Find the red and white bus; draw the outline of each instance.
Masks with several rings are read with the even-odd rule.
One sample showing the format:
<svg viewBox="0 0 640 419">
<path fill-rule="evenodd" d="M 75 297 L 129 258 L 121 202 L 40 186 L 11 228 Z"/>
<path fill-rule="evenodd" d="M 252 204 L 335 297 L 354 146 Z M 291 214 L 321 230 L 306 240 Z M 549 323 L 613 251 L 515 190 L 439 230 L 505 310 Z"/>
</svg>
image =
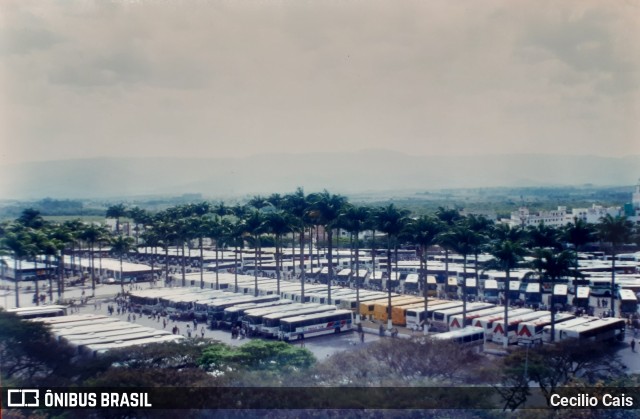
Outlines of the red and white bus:
<svg viewBox="0 0 640 419">
<path fill-rule="evenodd" d="M 492 342 L 499 344 L 504 344 L 506 339 L 508 340 L 507 344 L 516 343 L 517 341 L 517 332 L 519 324 L 525 321 L 528 321 L 540 318 L 551 314 L 549 311 L 535 311 L 530 313 L 519 315 L 520 316 L 509 317 L 509 323 L 506 327 L 503 319 L 494 323 L 492 335 Z"/>
</svg>

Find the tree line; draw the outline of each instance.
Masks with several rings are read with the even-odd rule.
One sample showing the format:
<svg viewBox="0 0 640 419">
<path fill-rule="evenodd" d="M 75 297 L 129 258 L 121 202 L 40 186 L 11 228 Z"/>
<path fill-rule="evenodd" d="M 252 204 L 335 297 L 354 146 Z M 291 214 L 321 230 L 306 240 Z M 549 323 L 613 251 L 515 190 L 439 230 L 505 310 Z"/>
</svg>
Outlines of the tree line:
<svg viewBox="0 0 640 419">
<path fill-rule="evenodd" d="M 247 245 L 253 249 L 255 258 L 254 275 L 257 284 L 261 250 L 264 242 L 275 246 L 276 279 L 279 288 L 283 264 L 283 248 L 291 246 L 294 275 L 299 278 L 303 298 L 306 275 L 306 255 L 313 259 L 314 245 L 319 260 L 318 246 L 325 247 L 328 266 L 334 266 L 335 247 L 348 246 L 351 250 L 352 265 L 357 273 L 360 268 L 360 249 L 365 244 L 371 249 L 372 265 L 375 270 L 377 249 L 386 249 L 386 278 L 391 279 L 392 264 L 398 262 L 398 248 L 405 247 L 415 248 L 421 265 L 420 273 L 426 309 L 428 304 L 427 291 L 428 250 L 437 246 L 445 252 L 445 269 L 448 273 L 449 253 L 453 252 L 463 257 L 464 278 L 469 259 L 478 267 L 478 254 L 487 253 L 494 257 L 484 268 L 504 271 L 507 279 L 506 290 L 513 270 L 523 266 L 524 256 L 533 256 L 534 262 L 527 265 L 547 282 L 577 274 L 577 252 L 592 242 L 606 243 L 612 257 L 611 298 L 613 307 L 615 272 L 615 257 L 626 243 L 638 242 L 638 229 L 624 217 L 605 216 L 596 226 L 577 219 L 560 229 L 541 224 L 525 228 L 498 224 L 484 217 L 472 215 L 464 216 L 456 209 L 440 207 L 434 214 L 416 216 L 392 203 L 374 207 L 351 204 L 346 197 L 325 191 L 307 194 L 300 188 L 287 195 L 255 196 L 243 204 L 228 206 L 223 202 L 203 202 L 179 205 L 155 212 L 119 204 L 110 206 L 104 215 L 115 220 L 115 231 L 111 232 L 103 225 L 84 223 L 78 219 L 59 223 L 46 222 L 37 210 L 27 208 L 16 220 L 0 225 L 0 249 L 13 257 L 16 272 L 21 261 L 42 258 L 49 265 L 56 261 L 59 267 L 64 256 L 80 257 L 80 249 L 89 250 L 92 290 L 96 288 L 94 249 L 107 245 L 120 262 L 130 253 L 142 247 L 152 250 L 155 255 L 164 251 L 165 277 L 169 279 L 169 247 L 177 247 L 181 253 L 182 280 L 185 285 L 186 247 L 197 247 L 200 257 L 200 286 L 204 287 L 203 250 L 207 239 L 219 257 L 220 250 L 235 250 L 234 272 L 238 273 L 238 253 Z M 56 276 L 58 298 L 64 294 L 64 274 L 60 268 Z M 122 234 L 121 218 L 131 219 L 133 237 Z M 334 270 L 328 269 L 328 299 L 331 303 L 331 287 Z M 462 281 L 462 290 L 465 318 L 467 297 L 466 281 Z M 50 299 L 52 299 L 54 277 L 48 275 Z M 363 283 L 357 274 L 354 278 L 357 293 Z M 371 231 L 367 243 L 360 238 L 360 233 Z M 342 230 L 348 232 L 348 244 L 340 239 Z M 16 306 L 19 306 L 18 285 L 20 278 L 16 278 Z M 387 281 L 388 298 L 391 299 L 392 281 Z M 509 301 L 505 292 L 505 312 Z M 151 262 L 153 271 L 155 260 L 153 256 Z"/>
</svg>

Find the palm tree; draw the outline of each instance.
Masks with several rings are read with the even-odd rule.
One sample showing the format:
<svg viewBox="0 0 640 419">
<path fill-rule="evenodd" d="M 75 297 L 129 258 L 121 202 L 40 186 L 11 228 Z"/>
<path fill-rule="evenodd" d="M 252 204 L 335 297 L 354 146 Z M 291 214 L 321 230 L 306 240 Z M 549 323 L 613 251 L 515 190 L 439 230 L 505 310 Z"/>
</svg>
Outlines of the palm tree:
<svg viewBox="0 0 640 419">
<path fill-rule="evenodd" d="M 360 284 L 360 278 L 359 274 L 360 270 L 359 257 L 359 235 L 366 227 L 370 214 L 369 208 L 358 206 L 348 205 L 343 211 L 341 215 L 346 228 L 355 239 L 355 252 L 356 304 L 357 311 L 359 314 L 360 298 L 359 299 Z M 356 322 L 360 324 L 360 315 L 356 315 Z"/>
<path fill-rule="evenodd" d="M 610 299 L 611 317 L 615 317 L 615 308 L 614 304 L 615 298 L 615 262 L 617 253 L 620 246 L 631 240 L 633 225 L 626 217 L 618 216 L 614 217 L 609 214 L 600 219 L 600 223 L 596 227 L 600 240 L 606 243 L 610 243 L 611 258 L 612 262 Z"/>
<path fill-rule="evenodd" d="M 75 247 L 77 243 L 80 248 L 80 240 L 79 236 L 84 228 L 84 224 L 78 219 L 66 221 L 63 225 L 67 230 L 70 235 L 70 240 L 69 244 L 71 245 L 70 254 L 70 261 L 71 265 L 72 275 L 75 276 L 77 267 L 79 267 L 82 276 L 81 259 L 81 254 L 82 253 L 78 252 L 78 263 L 76 263 L 76 256 Z"/>
<path fill-rule="evenodd" d="M 578 277 L 578 253 L 582 247 L 594 240 L 595 231 L 591 224 L 586 223 L 585 221 L 576 217 L 573 222 L 566 225 L 563 232 L 562 236 L 564 240 L 572 245 L 574 250 L 575 273 L 574 282 Z"/>
<path fill-rule="evenodd" d="M 570 276 L 573 272 L 574 260 L 574 253 L 565 250 L 560 252 L 556 252 L 547 248 L 538 248 L 534 250 L 534 259 L 529 265 L 538 272 L 542 280 L 547 279 L 551 282 L 552 291 L 550 308 L 551 312 L 551 341 L 553 341 L 555 336 L 555 305 L 553 302 L 553 291 L 555 282 L 561 278 Z"/>
<path fill-rule="evenodd" d="M 332 239 L 333 235 L 333 229 L 340 214 L 346 203 L 346 198 L 342 196 L 330 194 L 326 189 L 321 193 L 314 195 L 310 198 L 311 206 L 309 213 L 311 219 L 316 220 L 317 225 L 322 225 L 327 234 L 328 250 L 328 256 L 329 274 L 327 283 L 328 287 L 328 304 L 332 304 L 331 297 L 331 289 L 333 277 Z"/>
<path fill-rule="evenodd" d="M 51 238 L 55 240 L 59 243 L 59 249 L 58 263 L 59 275 L 57 291 L 58 298 L 61 299 L 64 291 L 65 261 L 65 251 L 67 247 L 73 244 L 73 236 L 66 224 L 56 225 L 51 233 Z"/>
<path fill-rule="evenodd" d="M 463 257 L 463 278 L 462 282 L 463 300 L 462 326 L 466 325 L 467 288 L 467 257 L 476 250 L 480 243 L 480 237 L 472 230 L 467 226 L 465 220 L 463 219 L 451 230 L 446 233 L 447 237 L 442 239 L 449 243 L 451 247 L 455 252 Z"/>
<path fill-rule="evenodd" d="M 305 302 L 305 276 L 304 253 L 304 235 L 305 229 L 308 223 L 307 212 L 309 208 L 309 203 L 302 188 L 298 188 L 294 193 L 286 195 L 284 205 L 291 216 L 291 220 L 293 231 L 298 233 L 299 238 L 300 256 L 299 254 L 300 272 L 301 296 L 301 301 Z M 295 261 L 295 249 L 293 256 Z"/>
<path fill-rule="evenodd" d="M 494 231 L 494 240 L 490 248 L 490 254 L 494 257 L 487 265 L 487 269 L 498 269 L 505 272 L 506 278 L 504 292 L 505 296 L 504 301 L 504 321 L 505 327 L 508 327 L 509 288 L 510 284 L 510 272 L 519 266 L 526 252 L 522 244 L 522 230 L 518 228 L 512 228 L 505 224 L 500 224 Z M 508 346 L 508 339 L 505 339 L 504 346 Z"/>
<path fill-rule="evenodd" d="M 244 241 L 243 237 L 245 230 L 242 220 L 238 220 L 234 223 L 229 223 L 227 228 L 225 228 L 227 235 L 224 240 L 228 243 L 235 248 L 234 255 L 234 292 L 238 292 L 238 259 L 239 247 L 244 247 Z"/>
<path fill-rule="evenodd" d="M 147 211 L 136 206 L 136 207 L 131 208 L 126 211 L 126 215 L 131 218 L 134 224 L 135 240 L 137 246 L 139 244 L 140 228 L 141 225 L 149 224 L 150 220 L 150 216 Z"/>
<path fill-rule="evenodd" d="M 34 277 L 35 290 L 34 301 L 38 306 L 40 302 L 39 283 L 39 279 L 37 266 L 38 262 L 38 257 L 42 252 L 46 238 L 43 231 L 32 228 L 26 228 L 27 240 L 27 244 L 25 248 L 26 252 L 26 259 L 30 259 L 32 261 L 34 268 Z"/>
<path fill-rule="evenodd" d="M 83 241 L 87 243 L 89 247 L 90 263 L 91 269 L 92 291 L 92 296 L 95 296 L 95 258 L 94 249 L 96 242 L 97 244 L 102 237 L 102 234 L 99 228 L 93 224 L 87 225 L 81 233 L 80 231 L 80 237 Z"/>
<path fill-rule="evenodd" d="M 423 285 L 425 315 L 427 313 L 428 307 L 428 257 L 427 253 L 429 247 L 434 245 L 442 229 L 442 224 L 437 218 L 429 216 L 423 216 L 409 221 L 405 230 L 405 234 L 411 243 L 418 246 L 419 253 L 421 282 Z M 427 324 L 423 327 L 426 335 L 429 328 Z"/>
<path fill-rule="evenodd" d="M 2 241 L 2 246 L 11 253 L 14 264 L 14 269 L 15 301 L 16 307 L 20 308 L 19 295 L 19 284 L 21 280 L 21 261 L 28 256 L 29 242 L 30 244 L 29 238 L 24 227 L 16 224 L 6 231 Z"/>
<path fill-rule="evenodd" d="M 282 257 L 281 253 L 282 245 L 282 237 L 286 234 L 292 231 L 293 227 L 291 219 L 286 212 L 282 211 L 269 213 L 266 217 L 266 224 L 269 232 L 275 235 L 276 260 L 277 295 L 280 295 L 280 285 L 282 265 Z"/>
<path fill-rule="evenodd" d="M 475 233 L 476 233 L 478 241 L 477 245 L 474 250 L 474 260 L 476 284 L 479 284 L 479 280 L 478 257 L 484 246 L 488 243 L 491 230 L 493 226 L 493 222 L 485 217 L 483 216 L 478 216 L 471 214 L 466 217 L 467 227 Z"/>
<path fill-rule="evenodd" d="M 45 232 L 46 240 L 42 244 L 41 250 L 45 257 L 45 269 L 47 276 L 49 284 L 49 299 L 52 303 L 53 299 L 53 279 L 51 273 L 51 257 L 58 257 L 59 252 L 64 248 L 64 243 L 52 236 L 55 230 L 50 228 Z"/>
<path fill-rule="evenodd" d="M 391 301 L 392 281 L 391 258 L 391 253 L 392 243 L 394 244 L 396 269 L 397 273 L 397 265 L 398 259 L 397 255 L 398 243 L 398 237 L 405 227 L 407 220 L 408 211 L 396 208 L 392 203 L 387 206 L 381 208 L 377 214 L 378 222 L 378 230 L 387 235 L 387 267 L 388 281 L 387 285 L 388 291 L 388 329 L 392 328 L 392 310 Z"/>
<path fill-rule="evenodd" d="M 542 221 L 536 226 L 529 226 L 526 231 L 527 233 L 528 243 L 531 248 L 549 248 L 559 250 L 563 247 L 560 242 L 560 232 L 558 229 L 545 225 Z"/>
<path fill-rule="evenodd" d="M 106 213 L 106 218 L 112 218 L 116 219 L 116 234 L 120 235 L 120 218 L 127 216 L 127 210 L 124 204 L 120 203 L 120 204 L 113 205 L 108 207 Z"/>
<path fill-rule="evenodd" d="M 146 253 L 149 254 L 149 249 L 151 250 L 150 257 L 151 262 L 152 282 L 155 282 L 155 259 L 157 246 L 158 247 L 162 245 L 162 243 L 157 231 L 151 228 L 144 231 L 141 236 L 143 244 L 138 246 L 144 246 Z"/>
<path fill-rule="evenodd" d="M 258 260 L 260 249 L 260 235 L 266 231 L 265 219 L 259 211 L 253 210 L 243 221 L 244 233 L 252 237 L 253 241 L 255 258 L 254 265 L 254 292 L 255 296 L 258 296 Z"/>
<path fill-rule="evenodd" d="M 135 243 L 133 238 L 120 235 L 113 239 L 111 246 L 111 252 L 116 256 L 117 256 L 120 262 L 120 276 L 121 290 L 124 295 L 124 288 L 123 265 L 123 259 L 125 255 L 132 251 L 135 251 Z"/>
<path fill-rule="evenodd" d="M 461 219 L 461 215 L 457 209 L 448 209 L 443 207 L 439 207 L 435 214 L 438 219 L 443 223 L 442 236 L 439 240 L 439 244 L 445 251 L 445 281 L 448 280 L 449 272 L 448 268 L 449 264 L 449 251 L 451 247 L 451 243 L 447 242 L 447 237 L 445 233 L 449 230 L 452 229 L 456 222 Z"/>
</svg>

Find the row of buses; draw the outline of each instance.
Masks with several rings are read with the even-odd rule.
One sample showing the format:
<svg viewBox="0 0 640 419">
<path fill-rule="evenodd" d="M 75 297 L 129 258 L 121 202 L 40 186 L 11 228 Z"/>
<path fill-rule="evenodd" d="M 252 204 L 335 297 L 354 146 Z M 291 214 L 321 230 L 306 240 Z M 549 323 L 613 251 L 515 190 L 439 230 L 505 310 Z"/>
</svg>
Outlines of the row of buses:
<svg viewBox="0 0 640 419">
<path fill-rule="evenodd" d="M 27 320 L 46 324 L 55 338 L 77 348 L 78 354 L 83 355 L 96 356 L 114 349 L 164 342 L 176 342 L 182 340 L 183 336 L 170 334 L 170 332 L 123 321 L 110 316 L 91 314 L 75 314 L 71 315 L 32 318 Z"/>
</svg>

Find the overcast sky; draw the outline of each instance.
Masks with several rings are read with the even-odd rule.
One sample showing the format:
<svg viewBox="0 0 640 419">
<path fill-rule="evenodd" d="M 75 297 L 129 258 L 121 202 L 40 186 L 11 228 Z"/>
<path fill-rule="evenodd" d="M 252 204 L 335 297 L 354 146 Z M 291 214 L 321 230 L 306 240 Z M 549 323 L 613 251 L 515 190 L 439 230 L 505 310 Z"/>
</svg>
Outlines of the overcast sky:
<svg viewBox="0 0 640 419">
<path fill-rule="evenodd" d="M 469 153 L 550 153 L 613 156 L 640 154 L 640 1 L 604 1 L 447 1 L 252 1 L 89 1 L 2 0 L 0 7 L 0 163 L 70 158 L 136 155 L 194 157 L 241 156 L 272 152 L 343 151 L 386 148 L 422 155 Z"/>
</svg>

